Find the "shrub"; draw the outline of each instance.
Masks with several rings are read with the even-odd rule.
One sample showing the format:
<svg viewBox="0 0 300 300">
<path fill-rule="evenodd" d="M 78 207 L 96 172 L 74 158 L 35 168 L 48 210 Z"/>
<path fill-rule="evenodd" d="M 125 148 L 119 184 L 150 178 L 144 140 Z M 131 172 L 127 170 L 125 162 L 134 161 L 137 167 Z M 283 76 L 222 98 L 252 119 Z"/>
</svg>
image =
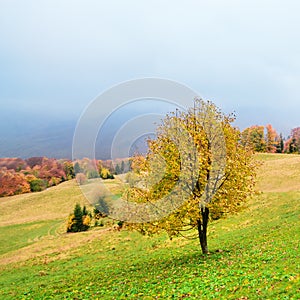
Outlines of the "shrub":
<svg viewBox="0 0 300 300">
<path fill-rule="evenodd" d="M 86 183 L 87 181 L 87 180 L 86 176 L 82 173 L 78 173 L 76 176 L 76 180 L 80 186 L 81 185 L 82 185 Z"/>
<path fill-rule="evenodd" d="M 48 185 L 46 180 L 41 179 L 37 178 L 38 179 L 35 179 L 29 182 L 30 184 L 30 190 L 33 192 L 37 192 L 42 191 L 46 189 Z"/>
<path fill-rule="evenodd" d="M 114 179 L 113 173 L 112 175 L 109 170 L 110 169 L 104 168 L 102 168 L 101 170 L 100 177 L 103 179 Z"/>
</svg>

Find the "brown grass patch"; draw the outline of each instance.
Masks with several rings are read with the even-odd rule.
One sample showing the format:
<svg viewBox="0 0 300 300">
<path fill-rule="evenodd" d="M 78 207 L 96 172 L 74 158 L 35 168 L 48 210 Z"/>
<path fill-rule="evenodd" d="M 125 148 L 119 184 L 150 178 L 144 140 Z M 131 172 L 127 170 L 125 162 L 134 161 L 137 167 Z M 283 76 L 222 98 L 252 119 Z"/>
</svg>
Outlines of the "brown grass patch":
<svg viewBox="0 0 300 300">
<path fill-rule="evenodd" d="M 65 219 L 72 211 L 76 203 L 89 206 L 88 202 L 82 194 L 80 189 L 74 180 L 72 180 L 46 190 L 41 192 L 32 193 L 8 197 L 0 198 L 0 226 L 3 226 L 17 224 L 40 221 L 59 219 Z"/>
<path fill-rule="evenodd" d="M 279 192 L 300 191 L 300 155 L 293 155 L 281 154 L 279 155 L 268 156 L 267 160 L 264 160 L 263 165 L 259 168 L 258 175 L 258 182 L 257 187 L 260 191 L 267 192 Z M 261 154 L 260 157 L 264 157 Z"/>
</svg>

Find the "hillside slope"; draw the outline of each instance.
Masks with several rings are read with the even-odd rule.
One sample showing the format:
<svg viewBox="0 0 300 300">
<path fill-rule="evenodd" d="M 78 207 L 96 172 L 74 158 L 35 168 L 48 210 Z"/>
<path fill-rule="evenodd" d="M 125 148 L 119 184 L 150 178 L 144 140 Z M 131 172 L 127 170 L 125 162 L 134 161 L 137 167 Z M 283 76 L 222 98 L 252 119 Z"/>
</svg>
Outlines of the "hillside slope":
<svg viewBox="0 0 300 300">
<path fill-rule="evenodd" d="M 248 208 L 239 214 L 211 223 L 209 227 L 209 247 L 212 253 L 208 256 L 202 256 L 197 240 L 192 241 L 181 238 L 170 241 L 164 234 L 149 238 L 126 230 L 119 232 L 101 228 L 78 234 L 63 234 L 65 218 L 76 202 L 86 203 L 74 182 L 68 182 L 42 193 L 23 195 L 0 199 L 0 268 L 1 272 L 0 287 L 0 299 L 43 299 L 47 298 L 62 299 L 234 299 L 299 299 L 300 291 L 299 286 L 300 194 L 299 180 L 300 176 L 300 156 L 274 155 L 259 154 L 256 158 L 263 162 L 258 175 L 258 189 L 263 192 L 249 201 Z"/>
<path fill-rule="evenodd" d="M 32 193 L 0 198 L 0 226 L 26 223 L 36 221 L 55 220 L 59 219 L 61 220 L 66 218 L 76 203 L 88 205 L 87 201 L 81 193 L 80 189 L 74 180 L 61 183 L 57 186 L 53 187 L 41 192 Z"/>
<path fill-rule="evenodd" d="M 258 173 L 258 181 L 257 188 L 264 192 L 281 192 L 296 191 L 300 191 L 300 155 L 272 154 L 257 154 L 257 159 L 263 163 Z"/>
</svg>

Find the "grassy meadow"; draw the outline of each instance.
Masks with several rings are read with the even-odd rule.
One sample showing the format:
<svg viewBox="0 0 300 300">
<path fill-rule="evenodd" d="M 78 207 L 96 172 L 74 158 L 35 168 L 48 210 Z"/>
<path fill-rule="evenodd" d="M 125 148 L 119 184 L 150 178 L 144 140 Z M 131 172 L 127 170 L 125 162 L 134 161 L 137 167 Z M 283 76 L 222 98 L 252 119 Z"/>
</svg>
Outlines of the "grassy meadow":
<svg viewBox="0 0 300 300">
<path fill-rule="evenodd" d="M 296 299 L 300 299 L 300 260 L 299 256 L 300 224 L 300 155 L 260 154 L 256 158 L 263 162 L 259 172 L 257 188 L 260 192 L 249 201 L 247 209 L 239 213 L 209 224 L 209 242 L 210 255 L 203 256 L 197 240 L 189 240 L 182 238 L 175 238 L 171 242 L 165 234 L 147 237 L 125 230 L 115 231 L 109 227 L 98 227 L 86 232 L 71 234 L 65 234 L 65 221 L 76 203 L 89 205 L 74 181 L 68 181 L 43 192 L 0 198 L 0 299 Z"/>
</svg>

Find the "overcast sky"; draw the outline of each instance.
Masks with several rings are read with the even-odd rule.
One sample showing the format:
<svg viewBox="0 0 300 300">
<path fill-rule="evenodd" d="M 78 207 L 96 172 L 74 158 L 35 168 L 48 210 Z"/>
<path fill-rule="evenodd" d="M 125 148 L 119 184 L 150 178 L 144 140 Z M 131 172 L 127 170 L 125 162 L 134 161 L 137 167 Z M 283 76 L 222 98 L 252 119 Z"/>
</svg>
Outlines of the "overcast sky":
<svg viewBox="0 0 300 300">
<path fill-rule="evenodd" d="M 254 124 L 273 124 L 277 130 L 287 134 L 292 127 L 300 126 L 300 1 L 294 0 L 251 0 L 163 1 L 134 1 L 128 0 L 110 1 L 68 0 L 50 1 L 0 0 L 0 89 L 1 117 L 8 111 L 17 111 L 26 114 L 30 111 L 40 115 L 56 115 L 68 118 L 78 117 L 89 102 L 103 91 L 122 81 L 144 77 L 158 77 L 170 79 L 183 83 L 195 90 L 205 99 L 210 99 L 226 112 L 237 111 L 237 125 L 242 128 Z"/>
</svg>

